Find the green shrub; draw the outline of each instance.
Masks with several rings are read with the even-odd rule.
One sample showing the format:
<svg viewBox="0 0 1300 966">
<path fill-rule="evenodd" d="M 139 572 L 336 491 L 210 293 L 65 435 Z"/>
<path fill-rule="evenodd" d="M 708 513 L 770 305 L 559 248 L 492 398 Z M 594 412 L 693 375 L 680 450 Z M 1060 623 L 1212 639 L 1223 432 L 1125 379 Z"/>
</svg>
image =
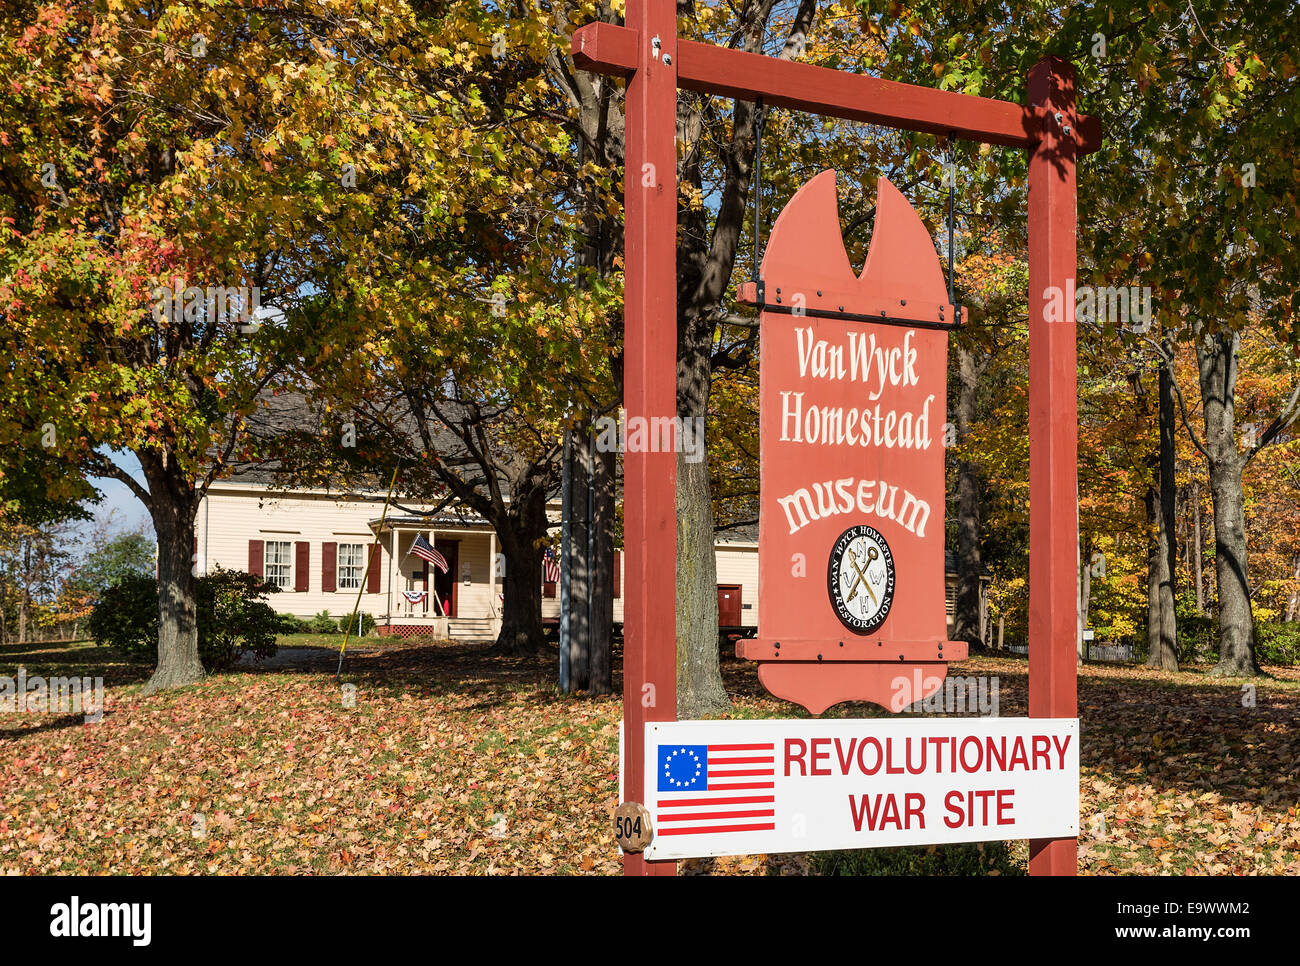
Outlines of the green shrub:
<svg viewBox="0 0 1300 966">
<path fill-rule="evenodd" d="M 900 847 L 811 853 L 811 866 L 817 874 L 828 876 L 953 876 L 1026 875 L 1024 867 L 1013 860 L 1008 842 L 993 841 L 939 846 Z"/>
<path fill-rule="evenodd" d="M 277 650 L 276 637 L 280 624 L 279 616 L 265 600 L 265 595 L 278 589 L 252 574 L 218 567 L 213 573 L 199 579 L 196 588 L 200 660 L 209 671 L 228 669 L 244 653 L 252 654 L 258 660 L 273 655 Z"/>
<path fill-rule="evenodd" d="M 307 622 L 308 626 L 307 629 L 309 633 L 320 634 L 331 634 L 338 633 L 339 629 L 338 621 L 331 617 L 327 610 L 322 610 Z"/>
<path fill-rule="evenodd" d="M 1217 617 L 1211 614 L 1201 615 L 1196 614 L 1194 608 L 1184 608 L 1180 605 L 1176 610 L 1179 640 L 1179 665 L 1217 660 L 1219 641 L 1219 630 Z"/>
<path fill-rule="evenodd" d="M 195 592 L 200 658 L 206 669 L 216 671 L 231 667 L 241 654 L 250 653 L 259 659 L 272 655 L 276 649 L 275 637 L 283 625 L 281 617 L 265 601 L 265 595 L 278 589 L 252 574 L 218 568 L 213 573 L 196 580 Z M 121 580 L 103 593 L 93 609 L 87 630 L 98 645 L 112 647 L 128 655 L 148 660 L 156 656 L 159 618 L 157 585 L 155 578 L 132 575 Z"/>
<path fill-rule="evenodd" d="M 310 632 L 310 623 L 307 619 L 299 617 L 295 615 L 283 613 L 279 615 L 279 632 L 283 634 L 305 634 Z"/>
<path fill-rule="evenodd" d="M 1191 604 L 1180 599 L 1177 609 L 1180 665 L 1217 661 L 1219 648 L 1219 626 L 1217 616 L 1212 614 L 1198 615 Z M 1259 663 L 1290 666 L 1300 664 L 1300 622 L 1257 621 L 1255 625 L 1256 635 L 1256 656 Z M 1139 654 L 1143 660 L 1147 652 L 1145 627 L 1139 630 Z"/>
<path fill-rule="evenodd" d="M 89 635 L 98 645 L 110 647 L 127 654 L 145 657 L 156 655 L 158 638 L 159 602 L 156 578 L 133 574 L 122 578 L 102 592 L 90 615 L 87 628 Z"/>
<path fill-rule="evenodd" d="M 349 633 L 349 625 L 351 625 L 351 635 L 355 637 L 360 636 L 366 636 L 373 632 L 377 622 L 373 616 L 365 612 L 359 612 L 356 616 L 356 621 L 351 620 L 351 614 L 338 620 L 338 628 L 340 633 Z"/>
<path fill-rule="evenodd" d="M 1300 663 L 1300 623 L 1290 622 L 1256 622 L 1256 656 L 1259 663 L 1290 666 Z"/>
</svg>

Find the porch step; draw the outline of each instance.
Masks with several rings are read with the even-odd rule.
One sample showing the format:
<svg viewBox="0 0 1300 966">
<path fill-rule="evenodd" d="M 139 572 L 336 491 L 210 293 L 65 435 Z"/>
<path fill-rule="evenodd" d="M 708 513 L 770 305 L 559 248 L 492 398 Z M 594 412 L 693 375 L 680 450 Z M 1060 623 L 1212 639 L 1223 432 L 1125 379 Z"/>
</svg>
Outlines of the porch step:
<svg viewBox="0 0 1300 966">
<path fill-rule="evenodd" d="M 449 635 L 452 639 L 463 640 L 490 640 L 496 637 L 493 620 L 489 618 L 450 618 L 449 623 Z"/>
</svg>

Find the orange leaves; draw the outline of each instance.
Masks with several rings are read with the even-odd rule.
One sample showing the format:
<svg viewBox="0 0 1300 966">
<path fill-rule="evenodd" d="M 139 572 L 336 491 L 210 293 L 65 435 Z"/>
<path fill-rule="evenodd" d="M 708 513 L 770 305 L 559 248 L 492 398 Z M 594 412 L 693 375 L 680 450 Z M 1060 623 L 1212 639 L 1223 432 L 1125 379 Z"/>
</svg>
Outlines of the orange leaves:
<svg viewBox="0 0 1300 966">
<path fill-rule="evenodd" d="M 466 645 L 368 644 L 348 656 L 344 679 L 358 683 L 355 708 L 344 708 L 331 662 L 298 658 L 299 672 L 261 671 L 221 675 L 178 695 L 141 699 L 137 690 L 149 669 L 110 664 L 106 716 L 99 725 L 68 725 L 49 715 L 4 715 L 5 753 L 0 759 L 0 873 L 519 874 L 616 874 L 620 868 L 609 819 L 617 800 L 617 697 L 576 699 L 555 696 L 553 658 L 503 659 Z M 1295 872 L 1300 830 L 1293 722 L 1300 707 L 1300 672 L 1284 669 L 1262 687 L 1259 708 L 1242 710 L 1233 690 L 1194 673 L 1087 667 L 1081 673 L 1081 871 L 1096 874 L 1156 873 L 1231 874 Z M 807 873 L 805 856 L 741 857 L 684 863 L 682 872 L 721 874 Z M 1025 661 L 985 658 L 968 661 L 960 672 L 999 675 L 1004 713 L 1025 714 Z M 751 676 L 729 662 L 723 665 L 738 717 L 789 715 L 788 707 L 759 692 Z M 103 660 L 84 651 L 49 655 L 62 666 Z"/>
<path fill-rule="evenodd" d="M 330 674 L 241 674 L 210 680 L 181 699 L 141 702 L 134 687 L 110 686 L 111 728 L 49 729 L 18 736 L 0 770 L 0 870 L 35 868 L 206 873 L 599 872 L 617 871 L 616 855 L 603 818 L 613 807 L 617 703 L 556 701 L 546 683 L 549 668 L 493 663 L 479 653 L 403 646 L 350 653 L 346 670 L 369 682 L 375 673 L 396 687 L 360 685 L 356 709 L 344 709 Z M 10 717 L 0 725 L 24 730 L 42 723 L 35 716 L 16 722 Z M 38 775 L 35 781 L 10 782 L 11 768 Z M 463 691 L 456 683 L 464 672 L 479 683 Z M 41 819 L 33 818 L 28 803 L 39 805 Z"/>
</svg>

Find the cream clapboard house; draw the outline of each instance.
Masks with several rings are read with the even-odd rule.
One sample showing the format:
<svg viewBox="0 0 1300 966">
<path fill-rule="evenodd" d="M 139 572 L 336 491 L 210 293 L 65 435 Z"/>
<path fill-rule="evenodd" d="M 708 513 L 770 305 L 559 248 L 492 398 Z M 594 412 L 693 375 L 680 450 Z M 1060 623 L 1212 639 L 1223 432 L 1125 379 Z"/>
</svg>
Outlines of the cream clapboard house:
<svg viewBox="0 0 1300 966">
<path fill-rule="evenodd" d="M 499 633 L 502 597 L 496 534 L 485 519 L 447 511 L 425 517 L 431 506 L 400 500 L 406 511 L 392 511 L 380 526 L 385 494 L 275 488 L 267 478 L 249 473 L 240 479 L 214 482 L 201 505 L 196 522 L 196 555 L 200 574 L 219 566 L 257 573 L 281 589 L 268 600 L 280 612 L 307 618 L 324 611 L 337 618 L 351 614 L 360 590 L 360 610 L 375 617 L 379 634 L 431 634 L 469 640 L 492 639 Z M 755 627 L 757 611 L 757 542 L 751 534 L 743 533 L 716 543 L 721 626 Z M 410 551 L 419 534 L 435 547 L 449 564 L 446 575 Z M 559 619 L 557 586 L 547 582 L 542 589 L 543 620 Z M 614 621 L 623 622 L 622 552 L 616 554 Z M 551 508 L 552 519 L 559 523 L 559 502 Z M 374 564 L 367 573 L 366 554 L 374 553 Z"/>
<path fill-rule="evenodd" d="M 502 599 L 496 533 L 484 519 L 452 512 L 422 515 L 434 508 L 402 499 L 403 511 L 391 511 L 381 527 L 385 493 L 275 488 L 268 475 L 248 474 L 240 479 L 214 482 L 200 507 L 196 523 L 196 555 L 200 574 L 219 566 L 257 573 L 281 589 L 268 599 L 278 611 L 306 618 L 324 611 L 339 619 L 351 613 L 360 590 L 360 610 L 375 617 L 380 635 L 432 634 L 467 640 L 494 639 L 499 631 Z M 720 627 L 757 628 L 758 553 L 756 527 L 721 535 L 715 545 Z M 410 551 L 420 534 L 449 562 L 446 575 Z M 622 554 L 617 552 L 614 575 L 614 621 L 622 623 L 624 596 Z M 559 600 L 554 582 L 542 587 L 543 619 L 558 620 Z M 956 579 L 950 557 L 947 566 L 947 610 L 951 627 Z M 551 507 L 552 519 L 559 523 L 559 502 Z M 366 555 L 374 552 L 374 565 L 367 574 Z"/>
</svg>

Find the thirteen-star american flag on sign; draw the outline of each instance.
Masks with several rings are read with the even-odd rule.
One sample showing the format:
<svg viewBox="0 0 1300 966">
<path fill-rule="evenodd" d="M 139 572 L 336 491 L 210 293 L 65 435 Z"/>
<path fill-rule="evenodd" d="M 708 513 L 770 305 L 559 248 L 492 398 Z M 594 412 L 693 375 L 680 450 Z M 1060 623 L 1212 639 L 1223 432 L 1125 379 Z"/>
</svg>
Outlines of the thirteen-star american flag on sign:
<svg viewBox="0 0 1300 966">
<path fill-rule="evenodd" d="M 676 835 L 771 830 L 775 828 L 774 765 L 774 743 L 745 744 L 658 745 L 658 766 L 656 830 L 658 835 Z"/>
<path fill-rule="evenodd" d="M 448 573 L 448 564 L 444 556 L 431 545 L 421 533 L 416 538 L 409 552 L 429 562 L 444 573 Z"/>
</svg>

